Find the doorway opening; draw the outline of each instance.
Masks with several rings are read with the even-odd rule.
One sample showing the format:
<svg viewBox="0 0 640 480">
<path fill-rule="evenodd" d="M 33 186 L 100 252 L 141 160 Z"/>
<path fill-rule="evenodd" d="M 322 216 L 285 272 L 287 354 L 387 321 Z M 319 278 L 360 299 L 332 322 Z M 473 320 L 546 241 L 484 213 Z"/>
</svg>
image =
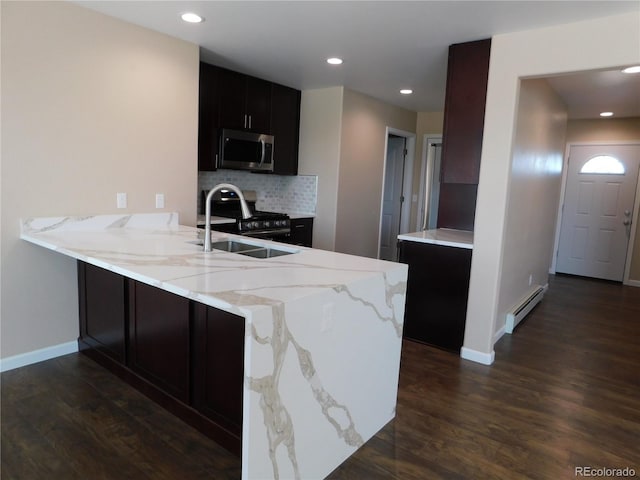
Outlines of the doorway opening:
<svg viewBox="0 0 640 480">
<path fill-rule="evenodd" d="M 408 233 L 412 230 L 411 213 L 411 205 L 415 198 L 411 196 L 413 179 L 413 160 L 415 149 L 415 134 L 387 127 L 386 138 L 386 150 L 381 199 L 381 212 L 379 229 L 378 256 L 381 260 L 398 261 L 398 244 L 397 235 L 404 233 Z"/>
<path fill-rule="evenodd" d="M 420 178 L 419 197 L 420 202 L 417 214 L 416 223 L 416 230 L 428 230 L 437 228 L 438 213 L 440 190 L 440 177 L 442 146 L 442 136 L 438 135 L 424 135 Z"/>
</svg>

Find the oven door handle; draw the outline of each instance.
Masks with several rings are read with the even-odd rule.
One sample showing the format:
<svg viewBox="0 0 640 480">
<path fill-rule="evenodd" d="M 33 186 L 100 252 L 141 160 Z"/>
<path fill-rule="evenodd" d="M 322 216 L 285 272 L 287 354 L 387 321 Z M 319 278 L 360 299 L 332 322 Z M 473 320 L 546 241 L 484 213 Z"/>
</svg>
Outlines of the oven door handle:
<svg viewBox="0 0 640 480">
<path fill-rule="evenodd" d="M 290 234 L 290 228 L 284 228 L 282 229 L 258 230 L 242 232 L 241 231 L 240 235 L 250 237 L 255 237 L 269 235 L 267 236 L 280 235 L 285 235 Z"/>
</svg>

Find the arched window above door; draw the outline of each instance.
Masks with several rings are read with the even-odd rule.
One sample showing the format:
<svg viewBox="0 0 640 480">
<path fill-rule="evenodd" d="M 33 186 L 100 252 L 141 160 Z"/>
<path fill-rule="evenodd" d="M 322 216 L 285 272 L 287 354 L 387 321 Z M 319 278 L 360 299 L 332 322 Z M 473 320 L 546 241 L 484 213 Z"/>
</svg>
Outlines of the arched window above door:
<svg viewBox="0 0 640 480">
<path fill-rule="evenodd" d="M 607 155 L 598 155 L 588 160 L 582 167 L 580 171 L 581 174 L 616 174 L 621 175 L 625 174 L 625 167 L 619 160 L 614 157 Z"/>
</svg>

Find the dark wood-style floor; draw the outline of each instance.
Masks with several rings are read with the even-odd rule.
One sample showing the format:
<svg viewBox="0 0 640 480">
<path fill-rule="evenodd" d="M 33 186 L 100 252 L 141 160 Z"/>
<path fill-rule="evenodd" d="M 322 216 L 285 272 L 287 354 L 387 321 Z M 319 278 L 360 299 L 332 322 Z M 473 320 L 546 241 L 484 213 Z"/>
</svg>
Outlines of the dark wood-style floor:
<svg viewBox="0 0 640 480">
<path fill-rule="evenodd" d="M 575 467 L 633 468 L 640 475 L 640 289 L 587 279 L 560 276 L 551 278 L 550 292 L 512 336 L 506 335 L 496 344 L 496 362 L 489 367 L 462 360 L 456 355 L 407 341 L 403 349 L 397 417 L 328 478 L 361 480 L 390 479 L 575 479 Z M 81 479 L 240 479 L 240 461 L 85 357 L 77 353 L 2 374 L 1 436 L 1 479 Z"/>
</svg>

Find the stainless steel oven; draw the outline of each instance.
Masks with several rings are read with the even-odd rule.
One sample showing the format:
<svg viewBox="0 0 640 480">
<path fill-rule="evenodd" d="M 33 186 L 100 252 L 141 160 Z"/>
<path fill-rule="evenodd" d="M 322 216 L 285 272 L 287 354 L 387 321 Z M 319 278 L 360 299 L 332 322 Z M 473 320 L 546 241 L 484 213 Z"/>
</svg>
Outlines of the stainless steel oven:
<svg viewBox="0 0 640 480">
<path fill-rule="evenodd" d="M 235 222 L 220 224 L 212 224 L 212 230 L 232 233 L 249 237 L 276 241 L 286 243 L 290 243 L 290 220 L 288 215 L 283 213 L 258 211 L 255 207 L 257 196 L 255 191 L 247 190 L 243 194 L 252 213 L 252 217 L 247 219 L 242 218 L 239 199 L 233 191 L 224 191 L 216 192 L 212 200 L 211 211 L 213 216 L 233 218 Z M 202 200 L 201 212 L 205 210 L 207 192 L 203 191 L 201 196 Z"/>
</svg>

